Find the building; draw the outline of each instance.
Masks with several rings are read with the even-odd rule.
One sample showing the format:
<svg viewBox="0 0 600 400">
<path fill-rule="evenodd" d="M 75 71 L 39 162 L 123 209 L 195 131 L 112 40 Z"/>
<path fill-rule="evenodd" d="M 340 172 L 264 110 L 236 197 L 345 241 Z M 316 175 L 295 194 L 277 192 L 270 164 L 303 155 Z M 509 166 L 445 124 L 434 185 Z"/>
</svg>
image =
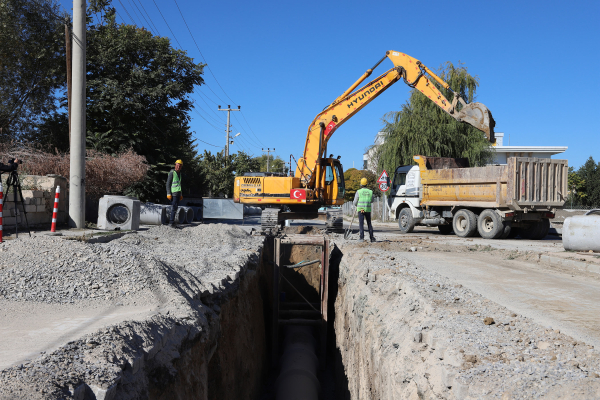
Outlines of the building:
<svg viewBox="0 0 600 400">
<path fill-rule="evenodd" d="M 376 136 L 374 141 L 374 145 L 368 148 L 367 152 L 363 154 L 363 170 L 369 170 L 374 173 L 377 173 L 377 161 L 374 157 L 378 146 L 384 143 L 385 139 L 385 132 L 378 132 Z"/>
<path fill-rule="evenodd" d="M 512 157 L 524 157 L 551 158 L 555 155 L 565 152 L 568 148 L 567 146 L 504 146 L 504 138 L 505 134 L 501 132 L 495 133 L 496 141 L 493 147 L 494 155 L 490 164 L 495 165 L 507 164 L 507 158 Z M 385 132 L 378 132 L 375 138 L 374 143 L 363 155 L 363 169 L 367 169 L 376 174 L 381 171 L 377 171 L 377 161 L 374 157 L 378 146 L 384 143 L 385 139 Z"/>
<path fill-rule="evenodd" d="M 512 157 L 525 157 L 548 158 L 552 158 L 551 156 L 563 153 L 569 148 L 566 146 L 504 146 L 504 133 L 500 132 L 495 133 L 496 141 L 495 145 L 493 146 L 494 152 L 494 157 L 491 164 L 507 164 L 507 158 Z"/>
</svg>

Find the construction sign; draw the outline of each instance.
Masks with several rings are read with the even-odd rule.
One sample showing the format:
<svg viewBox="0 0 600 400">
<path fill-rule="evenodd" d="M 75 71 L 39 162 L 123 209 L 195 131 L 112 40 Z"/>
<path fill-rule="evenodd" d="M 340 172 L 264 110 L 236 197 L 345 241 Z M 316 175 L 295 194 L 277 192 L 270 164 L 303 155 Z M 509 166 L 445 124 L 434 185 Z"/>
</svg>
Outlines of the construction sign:
<svg viewBox="0 0 600 400">
<path fill-rule="evenodd" d="M 379 190 L 383 192 L 385 192 L 389 191 L 390 187 L 389 186 L 389 177 L 385 169 L 383 171 L 378 180 L 377 181 L 379 185 Z"/>
</svg>

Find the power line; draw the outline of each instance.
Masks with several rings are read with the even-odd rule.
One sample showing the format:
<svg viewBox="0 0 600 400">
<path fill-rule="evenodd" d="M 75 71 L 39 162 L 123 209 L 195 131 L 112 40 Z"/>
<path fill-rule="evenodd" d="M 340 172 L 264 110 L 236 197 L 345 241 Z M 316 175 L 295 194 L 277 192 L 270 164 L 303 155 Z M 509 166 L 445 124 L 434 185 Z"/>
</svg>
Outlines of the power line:
<svg viewBox="0 0 600 400">
<path fill-rule="evenodd" d="M 205 59 L 192 33 L 185 19 L 177 2 L 177 0 L 174 0 L 175 3 L 187 29 L 195 44 L 202 58 L 207 65 L 207 67 L 213 77 L 218 85 L 229 100 L 233 103 L 236 103 L 231 98 L 225 91 L 216 78 Z"/>
<path fill-rule="evenodd" d="M 150 21 L 150 22 L 154 28 L 157 33 L 158 36 L 160 36 L 160 33 L 153 21 L 149 14 L 143 5 L 144 4 L 140 1 L 142 0 L 138 0 L 138 2 L 147 16 Z M 136 0 L 132 0 L 134 1 Z"/>
</svg>

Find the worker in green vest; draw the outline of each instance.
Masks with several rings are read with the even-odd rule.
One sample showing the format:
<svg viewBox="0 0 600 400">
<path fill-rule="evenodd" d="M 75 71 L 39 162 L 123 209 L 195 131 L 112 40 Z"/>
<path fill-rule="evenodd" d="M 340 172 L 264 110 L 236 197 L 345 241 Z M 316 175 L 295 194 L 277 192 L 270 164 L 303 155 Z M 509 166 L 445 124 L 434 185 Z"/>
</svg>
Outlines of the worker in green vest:
<svg viewBox="0 0 600 400">
<path fill-rule="evenodd" d="M 168 177 L 166 185 L 167 195 L 168 200 L 171 201 L 171 205 L 172 205 L 169 223 L 169 227 L 174 227 L 176 223 L 175 218 L 179 205 L 179 203 L 183 198 L 182 194 L 181 179 L 182 160 L 176 160 L 174 169 L 170 171 Z"/>
<path fill-rule="evenodd" d="M 376 240 L 373 234 L 373 230 L 371 222 L 371 209 L 373 201 L 373 191 L 367 188 L 366 189 L 367 182 L 367 178 L 362 178 L 360 183 L 362 187 L 356 192 L 353 204 L 358 213 L 359 219 L 359 241 L 364 241 L 364 220 L 366 219 L 368 227 L 370 239 L 371 242 L 375 242 Z"/>
</svg>

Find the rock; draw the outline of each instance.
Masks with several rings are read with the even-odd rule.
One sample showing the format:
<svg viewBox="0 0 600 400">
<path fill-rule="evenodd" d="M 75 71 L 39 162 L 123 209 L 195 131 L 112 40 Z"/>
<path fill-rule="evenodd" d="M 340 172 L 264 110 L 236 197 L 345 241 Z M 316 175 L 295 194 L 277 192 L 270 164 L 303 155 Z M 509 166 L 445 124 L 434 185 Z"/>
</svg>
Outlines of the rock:
<svg viewBox="0 0 600 400">
<path fill-rule="evenodd" d="M 494 319 L 490 317 L 486 317 L 483 321 L 485 325 L 491 325 L 495 323 Z"/>
<path fill-rule="evenodd" d="M 464 358 L 465 362 L 466 362 L 474 364 L 477 362 L 477 356 L 475 355 L 464 355 Z"/>
<path fill-rule="evenodd" d="M 417 251 L 417 247 L 411 247 L 410 250 L 412 252 L 416 252 Z"/>
<path fill-rule="evenodd" d="M 545 350 L 549 348 L 551 344 L 547 342 L 538 342 L 537 345 L 538 348 L 542 350 Z"/>
</svg>

